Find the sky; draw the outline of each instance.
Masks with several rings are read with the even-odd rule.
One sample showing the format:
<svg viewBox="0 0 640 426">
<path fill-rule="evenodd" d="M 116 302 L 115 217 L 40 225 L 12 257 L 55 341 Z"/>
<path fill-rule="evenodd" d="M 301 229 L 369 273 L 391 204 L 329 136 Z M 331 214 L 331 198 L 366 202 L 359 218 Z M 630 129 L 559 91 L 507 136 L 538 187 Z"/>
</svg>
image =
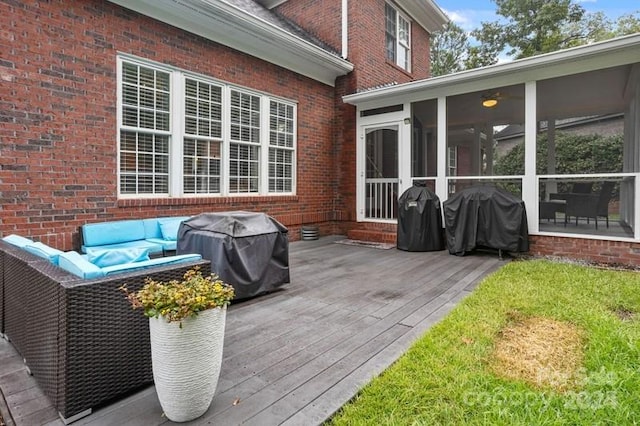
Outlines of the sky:
<svg viewBox="0 0 640 426">
<path fill-rule="evenodd" d="M 435 2 L 454 22 L 465 30 L 470 31 L 480 27 L 480 21 L 492 21 L 499 20 L 495 12 L 496 6 L 494 2 L 490 0 L 435 0 Z M 640 0 L 576 0 L 587 12 L 593 12 L 602 11 L 610 19 L 614 20 L 621 15 L 637 11 L 640 11 Z"/>
</svg>

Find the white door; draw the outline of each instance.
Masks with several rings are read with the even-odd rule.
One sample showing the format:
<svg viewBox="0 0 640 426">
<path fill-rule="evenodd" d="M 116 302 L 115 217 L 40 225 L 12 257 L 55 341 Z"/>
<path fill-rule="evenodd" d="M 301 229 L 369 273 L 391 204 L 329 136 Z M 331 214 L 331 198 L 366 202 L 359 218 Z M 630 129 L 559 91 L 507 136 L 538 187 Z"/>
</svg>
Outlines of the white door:
<svg viewBox="0 0 640 426">
<path fill-rule="evenodd" d="M 364 207 L 364 219 L 393 220 L 397 219 L 397 204 L 400 179 L 399 168 L 399 125 L 393 125 L 365 128 L 364 135 Z"/>
</svg>

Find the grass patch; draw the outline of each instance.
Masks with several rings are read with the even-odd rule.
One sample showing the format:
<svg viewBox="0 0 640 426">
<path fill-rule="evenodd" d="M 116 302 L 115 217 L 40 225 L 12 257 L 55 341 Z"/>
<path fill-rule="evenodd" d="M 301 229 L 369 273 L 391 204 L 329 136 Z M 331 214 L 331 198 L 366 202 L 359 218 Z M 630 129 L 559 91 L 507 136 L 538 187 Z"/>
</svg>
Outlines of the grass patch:
<svg viewBox="0 0 640 426">
<path fill-rule="evenodd" d="M 478 289 L 416 343 L 401 359 L 367 386 L 328 423 L 336 425 L 446 425 L 456 424 L 473 425 L 516 425 L 637 424 L 640 416 L 640 319 L 635 313 L 640 311 L 640 273 L 624 271 L 611 271 L 541 260 L 530 260 L 510 263 L 485 279 Z"/>
</svg>

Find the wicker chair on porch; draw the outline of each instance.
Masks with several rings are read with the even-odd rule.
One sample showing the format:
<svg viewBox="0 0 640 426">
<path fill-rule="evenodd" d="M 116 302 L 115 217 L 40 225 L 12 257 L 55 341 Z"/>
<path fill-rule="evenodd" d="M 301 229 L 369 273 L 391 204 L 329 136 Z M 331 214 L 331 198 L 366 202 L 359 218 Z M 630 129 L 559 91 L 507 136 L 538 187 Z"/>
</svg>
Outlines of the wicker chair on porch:
<svg viewBox="0 0 640 426">
<path fill-rule="evenodd" d="M 608 207 L 616 182 L 610 181 L 604 181 L 599 194 L 567 194 L 565 212 L 565 227 L 572 216 L 575 217 L 575 224 L 578 225 L 578 219 L 581 217 L 587 218 L 587 223 L 590 223 L 590 219 L 594 219 L 596 229 L 598 229 L 598 218 L 602 217 L 606 219 L 606 226 L 609 227 L 609 220 Z"/>
</svg>

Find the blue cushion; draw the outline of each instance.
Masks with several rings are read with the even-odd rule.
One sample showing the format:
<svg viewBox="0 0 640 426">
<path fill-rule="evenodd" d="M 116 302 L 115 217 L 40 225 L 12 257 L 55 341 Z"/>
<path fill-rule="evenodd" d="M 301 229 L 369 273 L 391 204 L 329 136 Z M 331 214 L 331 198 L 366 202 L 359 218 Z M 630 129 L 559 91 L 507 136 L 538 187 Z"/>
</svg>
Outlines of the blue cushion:
<svg viewBox="0 0 640 426">
<path fill-rule="evenodd" d="M 150 243 L 154 243 L 160 245 L 164 251 L 172 251 L 176 250 L 177 245 L 177 241 L 176 240 L 172 241 L 166 240 L 159 238 L 151 238 L 144 240 Z"/>
<path fill-rule="evenodd" d="M 148 218 L 142 220 L 145 232 L 145 239 L 158 238 L 162 238 L 162 236 L 158 222 L 158 218 Z"/>
<path fill-rule="evenodd" d="M 164 220 L 160 220 L 158 221 L 162 236 L 165 240 L 172 241 L 176 241 L 179 228 L 181 223 L 182 223 L 182 219 L 178 219 Z"/>
<path fill-rule="evenodd" d="M 149 254 L 162 253 L 163 249 L 162 245 L 155 243 L 143 240 L 135 240 L 137 241 L 121 242 L 123 243 L 105 245 L 93 246 L 82 246 L 82 251 L 86 253 L 91 250 L 109 250 L 125 248 L 149 248 Z"/>
<path fill-rule="evenodd" d="M 53 264 L 58 266 L 59 256 L 62 252 L 62 251 L 51 247 L 47 245 L 40 242 L 34 242 L 24 246 L 23 249 L 37 256 L 44 258 L 48 260 Z"/>
<path fill-rule="evenodd" d="M 145 261 L 111 266 L 103 268 L 102 271 L 107 275 L 111 275 L 117 273 L 129 272 L 141 269 L 147 269 L 153 267 L 168 265 L 201 260 L 202 256 L 198 254 L 183 254 L 185 255 L 180 255 L 156 258 Z"/>
<path fill-rule="evenodd" d="M 122 264 L 144 261 L 149 259 L 149 248 L 119 248 L 121 249 L 105 250 L 97 250 L 89 249 L 87 255 L 87 260 L 100 268 L 105 267 Z"/>
<path fill-rule="evenodd" d="M 22 248 L 27 245 L 30 244 L 34 243 L 33 240 L 20 236 L 13 234 L 12 234 L 2 238 L 2 240 L 8 243 L 18 247 Z"/>
<path fill-rule="evenodd" d="M 60 253 L 58 260 L 59 260 L 59 266 L 71 273 L 85 279 L 90 279 L 103 277 L 105 274 L 102 269 L 90 262 L 77 252 L 73 251 Z"/>
<path fill-rule="evenodd" d="M 82 229 L 84 246 L 96 246 L 114 244 L 139 240 L 144 240 L 145 236 L 145 229 L 142 220 L 123 220 L 121 221 L 106 222 L 87 224 L 83 225 Z"/>
</svg>

